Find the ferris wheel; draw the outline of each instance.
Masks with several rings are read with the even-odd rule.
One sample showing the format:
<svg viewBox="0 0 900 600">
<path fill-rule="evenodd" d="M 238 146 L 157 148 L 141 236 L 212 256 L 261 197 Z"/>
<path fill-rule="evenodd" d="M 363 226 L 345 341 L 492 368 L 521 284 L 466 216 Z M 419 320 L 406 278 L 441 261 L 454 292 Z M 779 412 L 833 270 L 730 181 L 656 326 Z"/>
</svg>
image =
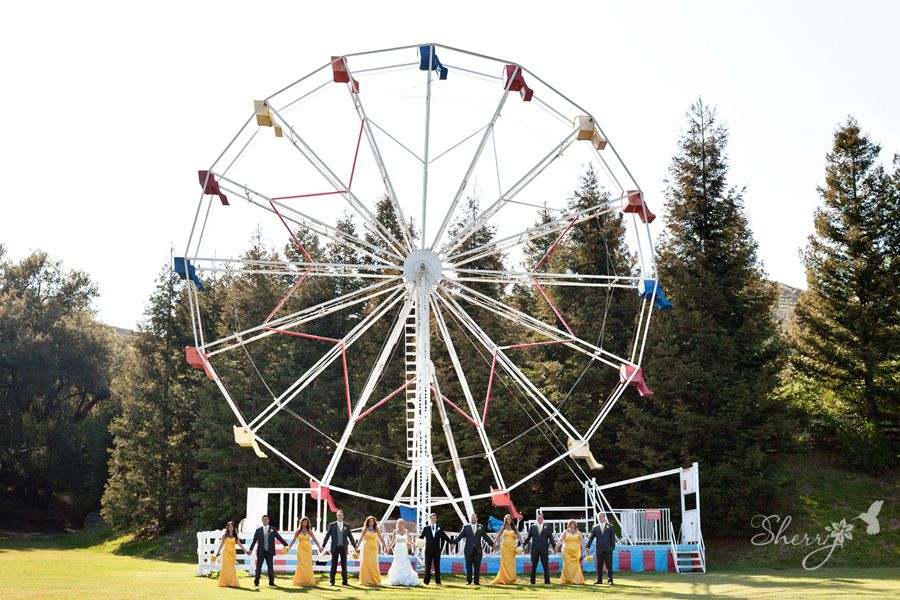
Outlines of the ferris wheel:
<svg viewBox="0 0 900 600">
<path fill-rule="evenodd" d="M 196 345 L 186 349 L 187 361 L 214 382 L 235 417 L 234 440 L 263 458 L 274 454 L 308 479 L 317 499 L 335 509 L 332 492 L 383 502 L 386 517 L 398 506 L 417 509 L 417 523 L 423 527 L 433 506 L 451 505 L 464 522 L 475 501 L 488 499 L 516 514 L 513 496 L 523 483 L 563 461 L 574 461 L 588 469 L 601 468 L 590 450 L 590 440 L 628 387 L 650 396 L 640 368 L 652 311 L 670 307 L 657 281 L 649 223 L 654 219 L 641 191 L 601 127 L 602 121 L 518 63 L 437 44 L 426 44 L 333 56 L 318 68 L 253 105 L 253 112 L 209 168 L 199 171 L 201 192 L 184 255 L 175 259 L 174 269 L 186 280 Z M 312 472 L 303 456 L 290 456 L 266 438 L 268 424 L 317 381 L 338 372 L 344 377 L 340 403 L 346 418 L 324 470 Z M 341 465 L 358 425 L 377 410 L 404 410 L 406 423 L 406 454 L 395 458 L 407 474 L 393 498 L 378 497 L 343 483 Z M 587 368 L 618 371 L 618 379 L 589 423 L 573 423 L 519 364 L 526 352 L 550 344 L 584 358 Z M 539 426 L 553 430 L 554 458 L 512 474 L 504 471 L 496 458 L 497 434 L 490 419 L 492 398 L 501 376 L 527 403 Z M 319 359 L 293 374 L 282 390 L 265 385 L 271 397 L 260 405 L 247 402 L 219 372 L 223 360 L 252 360 L 253 346 L 280 335 L 323 348 Z M 268 313 L 218 339 L 207 339 L 202 278 L 225 273 L 250 273 L 282 285 L 281 296 Z M 577 226 L 604 215 L 623 213 L 636 270 L 627 274 L 554 272 L 552 256 Z M 603 291 L 618 290 L 640 298 L 627 348 L 610 348 L 591 330 L 574 330 L 552 288 L 561 286 L 583 290 L 589 302 L 604 302 Z M 471 489 L 455 441 L 461 426 L 477 437 L 492 475 L 490 489 Z M 295 299 L 316 278 L 349 278 L 363 283 L 320 302 L 298 307 Z M 290 240 L 294 257 L 249 258 L 240 251 L 254 228 L 273 239 Z M 588 206 L 569 203 L 574 183 L 588 164 L 600 175 L 605 193 Z M 538 312 L 511 305 L 503 294 L 485 294 L 482 284 L 528 286 L 542 309 Z M 316 320 L 365 305 L 363 316 L 335 336 L 314 334 Z M 471 384 L 472 366 L 463 364 L 452 330 L 463 333 L 484 359 L 482 385 Z M 450 486 L 437 467 L 433 450 L 432 411 L 437 411 L 454 478 Z M 379 324 L 387 334 L 378 351 L 354 362 L 347 352 Z M 308 249 L 311 239 L 348 251 L 358 262 L 329 262 Z M 405 378 L 387 382 L 385 365 L 398 351 L 405 360 Z M 477 314 L 508 324 L 511 339 L 494 339 Z M 401 226 L 390 228 L 375 209 L 380 200 Z M 543 257 L 529 261 L 524 248 L 539 242 Z M 360 390 L 352 390 L 350 372 L 366 373 Z M 502 268 L 484 269 L 484 258 L 501 258 Z M 432 359 L 438 353 L 449 367 L 439 374 Z M 336 224 L 349 216 L 360 230 Z M 266 369 L 253 361 L 253 370 L 264 380 Z M 453 387 L 460 397 L 441 393 Z"/>
</svg>

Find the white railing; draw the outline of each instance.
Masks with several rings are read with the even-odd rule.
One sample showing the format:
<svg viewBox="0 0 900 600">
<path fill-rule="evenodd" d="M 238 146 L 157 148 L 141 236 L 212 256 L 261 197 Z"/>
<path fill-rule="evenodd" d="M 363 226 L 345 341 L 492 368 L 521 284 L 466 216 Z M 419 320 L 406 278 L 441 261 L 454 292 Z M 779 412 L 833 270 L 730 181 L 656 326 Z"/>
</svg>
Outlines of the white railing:
<svg viewBox="0 0 900 600">
<path fill-rule="evenodd" d="M 203 576 L 221 569 L 221 558 L 213 563 L 211 559 L 218 548 L 223 536 L 223 530 L 197 532 L 198 576 Z M 255 556 L 244 554 L 238 546 L 236 552 L 236 569 L 251 574 L 255 572 L 256 561 Z M 330 557 L 326 554 L 319 554 L 314 544 L 312 550 L 313 570 L 321 571 L 328 570 Z M 245 547 L 249 549 L 254 533 L 239 533 L 240 538 Z M 275 546 L 276 556 L 282 556 L 281 551 L 283 546 L 275 539 Z M 293 536 L 293 532 L 281 532 L 286 541 L 290 542 Z M 325 533 L 315 532 L 317 539 L 321 542 Z M 351 565 L 347 570 L 352 571 L 358 570 L 358 566 Z M 295 557 L 296 550 L 293 550 L 290 556 Z M 279 571 L 278 564 L 275 571 Z"/>
<path fill-rule="evenodd" d="M 697 530 L 698 536 L 698 548 L 700 553 L 701 561 L 701 566 L 704 574 L 706 572 L 706 567 L 705 546 L 702 534 L 702 532 L 698 526 Z"/>
<path fill-rule="evenodd" d="M 670 520 L 669 525 L 669 542 L 670 550 L 672 555 L 672 559 L 675 565 L 676 572 L 680 572 L 678 561 L 678 554 L 676 538 L 674 531 L 674 528 Z"/>
<path fill-rule="evenodd" d="M 666 544 L 670 541 L 671 518 L 670 509 L 666 508 L 658 509 L 615 509 L 610 512 L 605 510 L 609 522 L 619 521 L 621 528 L 620 538 L 622 543 L 635 544 Z M 565 530 L 570 520 L 574 520 L 579 529 L 584 532 L 589 532 L 597 522 L 594 517 L 580 516 L 571 518 L 545 518 L 545 524 L 551 527 L 554 535 L 559 535 Z M 543 507 L 537 510 L 546 515 L 556 512 L 585 513 L 584 507 Z M 528 519 L 525 523 L 525 532 L 536 521 Z"/>
</svg>

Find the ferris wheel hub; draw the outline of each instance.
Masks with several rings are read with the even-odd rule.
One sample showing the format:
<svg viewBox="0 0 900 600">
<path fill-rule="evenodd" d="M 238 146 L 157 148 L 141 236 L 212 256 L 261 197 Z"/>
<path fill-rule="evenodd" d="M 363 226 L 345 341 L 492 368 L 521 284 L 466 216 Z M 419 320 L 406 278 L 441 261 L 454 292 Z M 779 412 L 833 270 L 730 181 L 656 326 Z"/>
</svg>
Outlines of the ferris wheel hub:
<svg viewBox="0 0 900 600">
<path fill-rule="evenodd" d="M 440 279 L 442 270 L 442 264 L 440 259 L 436 252 L 428 249 L 415 249 L 409 254 L 404 262 L 404 277 L 409 281 L 415 283 L 420 283 L 429 286 L 436 286 Z"/>
</svg>

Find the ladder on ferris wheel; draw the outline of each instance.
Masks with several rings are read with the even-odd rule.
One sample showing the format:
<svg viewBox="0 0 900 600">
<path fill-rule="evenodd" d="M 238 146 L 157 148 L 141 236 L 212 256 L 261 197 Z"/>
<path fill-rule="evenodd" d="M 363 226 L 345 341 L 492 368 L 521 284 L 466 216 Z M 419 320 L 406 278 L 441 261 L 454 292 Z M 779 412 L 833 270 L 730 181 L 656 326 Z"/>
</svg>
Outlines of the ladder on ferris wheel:
<svg viewBox="0 0 900 600">
<path fill-rule="evenodd" d="M 410 311 L 405 324 L 404 336 L 405 366 L 405 380 L 409 381 L 416 377 L 416 335 L 415 310 Z M 407 460 L 411 462 L 414 458 L 415 446 L 416 390 L 416 386 L 412 385 L 406 388 L 405 392 L 406 406 Z"/>
</svg>

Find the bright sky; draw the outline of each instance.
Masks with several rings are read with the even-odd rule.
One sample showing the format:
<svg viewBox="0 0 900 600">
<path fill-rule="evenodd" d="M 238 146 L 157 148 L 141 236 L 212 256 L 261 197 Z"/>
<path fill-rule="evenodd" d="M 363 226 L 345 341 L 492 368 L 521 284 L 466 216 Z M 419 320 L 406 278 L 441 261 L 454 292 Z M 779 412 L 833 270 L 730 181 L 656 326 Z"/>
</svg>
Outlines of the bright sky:
<svg viewBox="0 0 900 600">
<path fill-rule="evenodd" d="M 805 284 L 798 252 L 808 235 L 833 129 L 851 113 L 882 147 L 885 162 L 900 146 L 899 5 L 887 2 L 754 2 L 456 2 L 452 3 L 390 2 L 152 2 L 14 2 L 0 7 L 0 73 L 2 77 L 0 147 L 3 186 L 0 239 L 13 259 L 42 248 L 70 268 L 86 270 L 100 286 L 99 317 L 111 324 L 133 328 L 173 245 L 180 250 L 186 241 L 198 195 L 197 170 L 208 166 L 248 115 L 252 101 L 269 94 L 339 54 L 431 41 L 518 61 L 596 115 L 655 210 L 662 205 L 663 182 L 687 108 L 699 96 L 716 107 L 731 129 L 731 183 L 747 187 L 745 200 L 764 264 L 771 277 L 797 287 Z"/>
</svg>

